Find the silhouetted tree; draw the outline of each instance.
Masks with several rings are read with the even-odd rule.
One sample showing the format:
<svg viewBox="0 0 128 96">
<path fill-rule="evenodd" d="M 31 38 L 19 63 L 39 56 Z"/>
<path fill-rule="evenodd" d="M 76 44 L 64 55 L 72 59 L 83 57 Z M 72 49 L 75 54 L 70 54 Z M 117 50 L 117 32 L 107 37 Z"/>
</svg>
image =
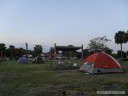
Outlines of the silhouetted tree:
<svg viewBox="0 0 128 96">
<path fill-rule="evenodd" d="M 127 43 L 128 39 L 127 38 L 127 33 L 123 31 L 117 31 L 119 32 L 115 33 L 115 38 L 114 36 L 115 42 L 116 44 L 120 44 L 121 50 L 121 62 L 122 60 L 122 45 L 123 43 Z"/>
<path fill-rule="evenodd" d="M 5 50 L 5 55 L 6 57 L 10 57 L 10 52 L 9 48 Z"/>
<path fill-rule="evenodd" d="M 22 48 L 19 48 L 20 52 L 20 54 L 21 56 L 25 54 L 26 54 L 26 50 Z"/>
<path fill-rule="evenodd" d="M 82 53 L 77 51 L 76 53 L 76 57 L 79 59 L 81 59 L 81 55 Z"/>
<path fill-rule="evenodd" d="M 126 53 L 127 57 L 128 55 L 128 50 Z"/>
<path fill-rule="evenodd" d="M 40 55 L 42 53 L 42 49 L 43 49 L 41 45 L 35 45 L 34 50 L 35 55 Z"/>
<path fill-rule="evenodd" d="M 17 60 L 22 54 L 20 49 L 18 48 L 16 48 L 15 51 L 15 56 Z"/>
<path fill-rule="evenodd" d="M 15 46 L 13 45 L 11 45 L 9 46 L 10 54 L 11 59 L 12 59 L 15 53 L 14 54 L 15 50 Z"/>
<path fill-rule="evenodd" d="M 106 53 L 110 55 L 112 55 L 112 52 L 113 50 L 107 47 L 106 47 L 104 51 Z"/>
<path fill-rule="evenodd" d="M 3 57 L 3 53 L 4 53 L 6 48 L 4 43 L 0 43 L 0 51 L 1 57 Z"/>
<path fill-rule="evenodd" d="M 123 50 L 122 53 L 120 49 L 119 51 L 118 49 L 117 53 L 117 57 L 120 58 L 121 56 L 121 52 L 122 54 L 123 59 L 124 58 L 126 58 L 126 54 Z"/>
<path fill-rule="evenodd" d="M 85 58 L 90 54 L 89 49 L 84 49 L 83 52 L 84 58 Z"/>
<path fill-rule="evenodd" d="M 92 51 L 105 51 L 105 49 L 107 46 L 106 47 L 106 42 L 111 41 L 109 38 L 108 40 L 106 36 L 103 37 L 97 37 L 93 39 L 91 39 L 89 44 L 88 45 L 88 49 L 90 49 Z"/>
</svg>

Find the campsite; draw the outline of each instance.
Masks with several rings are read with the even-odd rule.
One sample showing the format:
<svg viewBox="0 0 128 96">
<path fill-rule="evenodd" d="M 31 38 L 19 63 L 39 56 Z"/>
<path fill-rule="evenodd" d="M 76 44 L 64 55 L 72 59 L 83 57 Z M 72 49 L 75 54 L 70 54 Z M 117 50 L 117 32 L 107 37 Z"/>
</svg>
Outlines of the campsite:
<svg viewBox="0 0 128 96">
<path fill-rule="evenodd" d="M 128 0 L 0 0 L 0 96 L 128 96 Z"/>
<path fill-rule="evenodd" d="M 71 45 L 65 46 L 61 46 L 55 43 L 53 48 L 52 46 L 48 53 L 43 53 L 41 45 L 37 45 L 34 47 L 34 51 L 29 52 L 34 54 L 32 54 L 28 55 L 27 45 L 25 49 L 21 49 L 25 51 L 18 54 L 14 54 L 17 52 L 16 48 L 13 48 L 14 51 L 6 51 L 11 49 L 7 48 L 4 54 L 0 55 L 3 56 L 0 61 L 0 96 L 97 96 L 101 95 L 106 94 L 106 96 L 113 96 L 128 95 L 128 62 L 125 54 L 125 60 L 123 59 L 124 55 L 119 54 L 120 58 L 119 56 L 118 58 L 118 53 L 114 55 L 110 49 L 106 49 L 106 45 L 99 47 L 99 49 L 91 50 L 87 49 L 83 49 L 83 45 L 81 46 L 75 46 Z M 97 43 L 98 46 L 102 43 Z M 103 36 L 102 40 L 103 42 L 103 38 L 107 38 Z M 4 55 L 6 55 L 6 53 L 8 58 Z M 98 39 L 102 39 L 100 38 L 98 37 Z M 7 53 L 11 53 L 12 54 L 8 54 Z M 18 60 L 17 56 L 19 56 Z M 122 55 L 123 58 L 121 58 Z M 5 44 L 0 44 L 3 45 Z M 96 45 L 92 46 L 93 47 Z M 104 93 L 107 92 L 109 93 Z"/>
<path fill-rule="evenodd" d="M 54 69 L 50 67 L 50 63 L 49 62 L 45 62 L 45 64 L 35 64 L 31 63 L 25 64 L 17 64 L 17 61 L 15 60 L 10 60 L 8 61 L 1 61 L 0 64 L 0 96 L 62 96 L 63 92 L 67 92 L 65 96 L 100 96 L 97 93 L 97 91 L 125 91 L 126 93 L 125 95 L 127 96 L 128 94 L 128 66 L 127 68 L 128 62 L 126 61 L 122 62 L 121 65 L 125 73 L 102 74 L 98 75 L 88 75 L 82 72 L 79 72 L 78 69 L 68 70 L 54 70 Z M 104 95 L 106 96 L 110 96 L 111 95 Z M 114 94 L 111 96 L 115 96 Z M 118 94 L 115 95 L 118 96 Z"/>
</svg>

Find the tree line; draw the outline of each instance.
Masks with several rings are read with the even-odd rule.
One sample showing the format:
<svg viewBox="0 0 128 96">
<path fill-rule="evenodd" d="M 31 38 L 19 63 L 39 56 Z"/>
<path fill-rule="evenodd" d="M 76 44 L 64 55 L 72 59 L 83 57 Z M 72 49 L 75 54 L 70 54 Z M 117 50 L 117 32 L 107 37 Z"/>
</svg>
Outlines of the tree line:
<svg viewBox="0 0 128 96">
<path fill-rule="evenodd" d="M 121 62 L 122 60 L 122 59 L 127 57 L 128 55 L 128 51 L 126 52 L 122 51 L 122 46 L 123 44 L 128 42 L 128 30 L 127 32 L 123 31 L 119 31 L 115 33 L 114 39 L 116 44 L 120 44 L 121 51 L 120 49 L 119 51 L 118 49 L 117 54 L 112 54 L 112 51 L 114 51 L 105 44 L 110 41 L 112 41 L 105 36 L 101 37 L 98 37 L 91 39 L 89 43 L 87 48 L 83 50 L 84 57 L 86 58 L 87 56 L 96 52 L 102 52 L 100 51 L 104 52 L 102 51 L 106 52 L 106 53 L 111 55 L 116 58 L 121 58 Z M 37 56 L 41 54 L 43 49 L 41 45 L 35 45 L 33 52 L 32 50 L 28 50 L 28 45 L 29 44 L 25 43 L 26 47 L 26 49 L 20 48 L 15 48 L 15 46 L 14 45 L 10 45 L 9 48 L 6 48 L 6 45 L 4 43 L 0 43 L 0 57 L 10 57 L 10 59 L 14 58 L 18 58 L 23 55 L 26 54 L 26 55 L 28 54 L 32 54 L 33 56 Z M 76 57 L 81 58 L 81 54 L 83 53 L 79 52 L 76 52 Z M 49 52 L 49 54 L 51 50 L 50 48 Z"/>
<path fill-rule="evenodd" d="M 34 50 L 35 51 L 29 50 L 28 49 L 28 45 L 29 44 L 25 43 L 26 47 L 26 49 L 22 48 L 17 48 L 13 45 L 10 45 L 9 48 L 6 48 L 6 44 L 2 43 L 0 43 L 0 56 L 1 58 L 8 57 L 11 59 L 17 59 L 22 56 L 26 54 L 26 55 L 30 54 L 34 56 L 34 57 L 39 55 L 40 54 L 41 54 L 43 49 L 41 45 L 35 45 Z"/>
<path fill-rule="evenodd" d="M 128 51 L 126 52 L 122 51 L 123 49 L 122 50 L 122 45 L 128 42 L 128 30 L 127 32 L 123 31 L 119 31 L 115 33 L 114 39 L 116 44 L 120 44 L 120 50 L 117 51 L 117 54 L 112 54 L 112 51 L 114 51 L 110 48 L 106 46 L 106 42 L 112 41 L 105 36 L 103 37 L 98 37 L 91 39 L 89 45 L 88 43 L 88 48 L 84 50 L 84 55 L 87 56 L 90 54 L 94 54 L 92 53 L 99 51 L 103 51 L 111 55 L 116 58 L 121 58 L 121 62 L 124 58 L 125 60 L 128 55 Z"/>
</svg>

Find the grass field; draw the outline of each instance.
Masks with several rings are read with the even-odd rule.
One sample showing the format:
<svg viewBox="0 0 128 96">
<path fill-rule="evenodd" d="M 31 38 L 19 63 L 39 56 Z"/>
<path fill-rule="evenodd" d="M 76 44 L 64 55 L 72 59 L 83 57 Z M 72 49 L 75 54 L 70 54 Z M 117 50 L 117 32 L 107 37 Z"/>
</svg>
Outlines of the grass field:
<svg viewBox="0 0 128 96">
<path fill-rule="evenodd" d="M 66 96 L 99 96 L 97 93 L 97 91 L 124 91 L 127 93 L 124 95 L 128 96 L 128 62 L 124 62 L 121 64 L 123 68 L 125 71 L 125 73 L 111 74 L 90 75 L 87 75 L 84 73 L 79 72 L 78 69 L 70 70 L 55 70 L 52 68 L 51 68 L 49 63 L 41 64 L 17 64 L 16 61 L 1 61 L 0 64 L 0 96 L 63 96 L 62 93 L 66 92 Z M 110 96 L 119 96 L 117 95 L 107 95 Z"/>
</svg>

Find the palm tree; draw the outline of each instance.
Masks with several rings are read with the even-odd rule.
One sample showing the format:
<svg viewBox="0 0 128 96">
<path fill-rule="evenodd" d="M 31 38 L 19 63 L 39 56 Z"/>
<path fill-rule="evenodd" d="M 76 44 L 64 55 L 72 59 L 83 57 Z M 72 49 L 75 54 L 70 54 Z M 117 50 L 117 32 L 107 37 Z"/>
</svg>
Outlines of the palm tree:
<svg viewBox="0 0 128 96">
<path fill-rule="evenodd" d="M 41 54 L 43 49 L 41 45 L 35 45 L 34 50 L 35 55 L 37 56 Z"/>
<path fill-rule="evenodd" d="M 120 44 L 121 50 L 121 62 L 122 60 L 122 45 L 123 43 L 127 43 L 128 39 L 127 41 L 127 33 L 123 31 L 118 31 L 115 35 L 114 40 L 115 38 L 115 43 Z"/>
</svg>

